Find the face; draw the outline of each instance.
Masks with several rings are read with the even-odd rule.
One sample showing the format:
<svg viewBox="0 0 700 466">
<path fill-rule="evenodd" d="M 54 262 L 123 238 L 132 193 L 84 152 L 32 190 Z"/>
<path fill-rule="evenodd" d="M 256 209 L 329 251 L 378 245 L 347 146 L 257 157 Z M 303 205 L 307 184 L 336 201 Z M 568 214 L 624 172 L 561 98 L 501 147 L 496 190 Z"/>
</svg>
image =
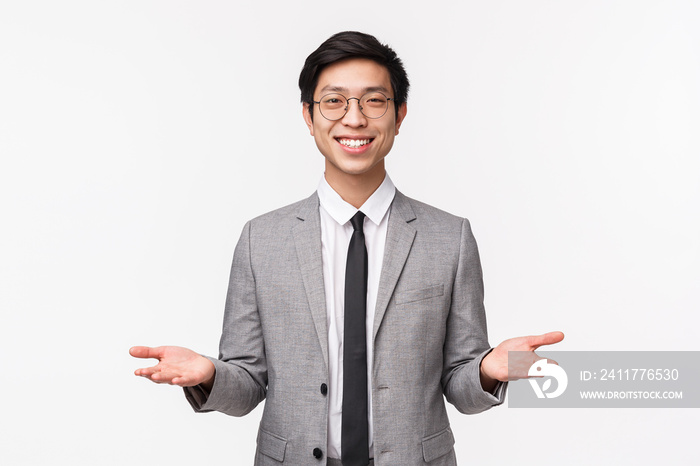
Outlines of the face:
<svg viewBox="0 0 700 466">
<path fill-rule="evenodd" d="M 308 104 L 304 104 L 304 118 L 318 148 L 326 159 L 326 178 L 374 176 L 384 176 L 384 158 L 392 148 L 395 137 L 406 114 L 406 105 L 402 104 L 397 114 L 394 103 L 390 101 L 386 112 L 381 118 L 371 119 L 366 117 L 360 112 L 358 100 L 349 100 L 349 108 L 344 117 L 335 121 L 329 121 L 321 115 L 318 105 L 314 105 L 314 118 L 310 117 Z M 394 97 L 387 68 L 371 60 L 365 59 L 348 59 L 328 66 L 321 72 L 314 94 L 314 101 L 319 101 L 322 96 L 329 93 L 339 93 L 348 98 L 360 98 L 369 90 L 379 90 L 390 98 Z"/>
</svg>

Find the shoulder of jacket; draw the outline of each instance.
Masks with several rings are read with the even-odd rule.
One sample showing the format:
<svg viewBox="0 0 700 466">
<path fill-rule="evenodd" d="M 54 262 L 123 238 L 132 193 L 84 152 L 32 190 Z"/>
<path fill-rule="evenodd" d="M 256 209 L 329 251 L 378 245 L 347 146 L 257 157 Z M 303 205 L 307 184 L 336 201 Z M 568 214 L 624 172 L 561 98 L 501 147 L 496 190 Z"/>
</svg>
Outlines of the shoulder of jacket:
<svg viewBox="0 0 700 466">
<path fill-rule="evenodd" d="M 318 197 L 315 191 L 311 196 L 280 208 L 271 211 L 258 216 L 250 220 L 249 223 L 256 226 L 265 226 L 280 225 L 286 222 L 294 223 L 298 219 L 301 212 L 309 211 L 314 209 L 318 209 Z"/>
<path fill-rule="evenodd" d="M 433 206 L 404 195 L 397 190 L 397 200 L 404 202 L 409 204 L 415 214 L 417 220 L 422 223 L 446 225 L 452 225 L 455 227 L 461 228 L 462 223 L 469 220 L 455 215 Z"/>
</svg>

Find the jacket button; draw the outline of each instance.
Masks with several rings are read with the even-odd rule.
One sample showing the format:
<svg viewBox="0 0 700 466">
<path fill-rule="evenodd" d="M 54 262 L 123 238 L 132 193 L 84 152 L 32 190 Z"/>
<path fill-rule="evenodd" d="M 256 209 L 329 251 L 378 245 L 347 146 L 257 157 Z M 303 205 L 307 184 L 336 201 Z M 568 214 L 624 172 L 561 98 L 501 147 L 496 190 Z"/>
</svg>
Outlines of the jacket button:
<svg viewBox="0 0 700 466">
<path fill-rule="evenodd" d="M 328 388 L 326 384 L 324 383 L 322 383 L 320 387 L 320 391 L 322 395 L 326 396 L 328 392 Z"/>
<path fill-rule="evenodd" d="M 321 449 L 319 448 L 314 448 L 313 452 L 312 452 L 314 457 L 317 459 L 321 459 L 323 455 L 323 453 Z"/>
</svg>

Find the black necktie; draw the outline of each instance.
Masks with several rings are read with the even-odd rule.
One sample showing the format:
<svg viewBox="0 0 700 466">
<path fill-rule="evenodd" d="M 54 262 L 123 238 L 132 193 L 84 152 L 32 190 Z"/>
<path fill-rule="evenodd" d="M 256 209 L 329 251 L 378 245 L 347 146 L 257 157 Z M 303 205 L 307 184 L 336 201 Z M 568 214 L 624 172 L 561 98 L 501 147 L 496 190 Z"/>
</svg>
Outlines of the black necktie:
<svg viewBox="0 0 700 466">
<path fill-rule="evenodd" d="M 345 278 L 343 386 L 341 449 L 343 466 L 367 466 L 369 462 L 367 379 L 366 309 L 368 263 L 363 226 L 365 215 L 359 210 L 351 220 L 354 229 L 349 245 Z"/>
</svg>

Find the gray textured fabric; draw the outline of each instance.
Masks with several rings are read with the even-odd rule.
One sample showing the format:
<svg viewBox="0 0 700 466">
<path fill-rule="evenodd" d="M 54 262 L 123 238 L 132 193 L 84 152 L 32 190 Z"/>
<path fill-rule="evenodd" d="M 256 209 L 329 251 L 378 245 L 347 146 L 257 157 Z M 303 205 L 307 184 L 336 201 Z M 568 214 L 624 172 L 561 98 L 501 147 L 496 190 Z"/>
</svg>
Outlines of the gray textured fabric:
<svg viewBox="0 0 700 466">
<path fill-rule="evenodd" d="M 373 328 L 374 361 L 372 374 L 374 450 L 371 454 L 377 466 L 398 465 L 455 465 L 454 437 L 450 428 L 443 396 L 461 412 L 469 414 L 481 412 L 503 402 L 506 389 L 498 390 L 498 398 L 480 389 L 479 363 L 490 350 L 486 333 L 481 266 L 469 222 L 409 198 L 397 191 L 391 210 Z M 197 387 L 185 389 L 186 397 L 197 412 L 218 411 L 235 416 L 245 415 L 266 398 L 254 464 L 260 466 L 280 464 L 306 466 L 324 462 L 327 442 L 327 399 L 319 388 L 328 381 L 328 344 L 321 248 L 321 234 L 318 197 L 315 193 L 307 199 L 256 218 L 246 224 L 234 254 L 218 360 L 211 358 L 216 367 L 216 378 L 210 394 Z M 324 453 L 322 461 L 312 456 L 315 447 Z"/>
<path fill-rule="evenodd" d="M 326 466 L 342 466 L 342 461 L 339 459 L 332 458 L 328 458 L 327 461 Z M 374 462 L 371 458 L 367 466 L 374 466 Z"/>
</svg>

